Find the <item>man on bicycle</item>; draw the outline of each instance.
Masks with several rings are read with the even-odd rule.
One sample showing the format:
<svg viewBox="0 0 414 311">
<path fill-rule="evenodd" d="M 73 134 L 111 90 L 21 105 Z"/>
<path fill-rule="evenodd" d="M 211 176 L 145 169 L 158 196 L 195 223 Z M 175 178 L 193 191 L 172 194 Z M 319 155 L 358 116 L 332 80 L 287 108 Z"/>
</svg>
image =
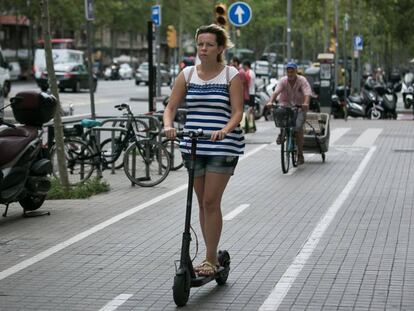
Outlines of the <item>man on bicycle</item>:
<svg viewBox="0 0 414 311">
<path fill-rule="evenodd" d="M 303 164 L 304 162 L 303 150 L 304 138 L 303 126 L 306 119 L 306 113 L 308 110 L 310 98 L 312 90 L 306 78 L 297 74 L 297 64 L 293 62 L 288 62 L 286 66 L 287 75 L 280 79 L 274 92 L 271 96 L 269 101 L 266 105 L 271 108 L 276 98 L 279 96 L 278 102 L 282 106 L 298 107 L 296 120 L 295 135 L 298 151 L 298 165 Z M 280 133 L 277 139 L 277 144 L 281 144 L 283 139 Z"/>
</svg>

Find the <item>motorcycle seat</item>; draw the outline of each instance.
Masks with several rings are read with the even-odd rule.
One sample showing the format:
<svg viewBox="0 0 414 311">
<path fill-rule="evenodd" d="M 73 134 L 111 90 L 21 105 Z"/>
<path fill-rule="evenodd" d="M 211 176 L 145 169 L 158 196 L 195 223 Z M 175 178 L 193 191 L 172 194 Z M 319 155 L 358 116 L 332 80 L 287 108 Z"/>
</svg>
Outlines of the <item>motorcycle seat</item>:
<svg viewBox="0 0 414 311">
<path fill-rule="evenodd" d="M 350 101 L 358 104 L 362 104 L 362 100 L 363 101 L 361 97 L 358 95 L 351 95 L 348 97 Z"/>
<path fill-rule="evenodd" d="M 22 127 L 12 128 L 8 127 L 0 130 L 0 167 L 7 163 L 11 161 L 32 141 L 38 137 L 38 131 L 36 127 L 28 126 L 20 126 Z"/>
</svg>

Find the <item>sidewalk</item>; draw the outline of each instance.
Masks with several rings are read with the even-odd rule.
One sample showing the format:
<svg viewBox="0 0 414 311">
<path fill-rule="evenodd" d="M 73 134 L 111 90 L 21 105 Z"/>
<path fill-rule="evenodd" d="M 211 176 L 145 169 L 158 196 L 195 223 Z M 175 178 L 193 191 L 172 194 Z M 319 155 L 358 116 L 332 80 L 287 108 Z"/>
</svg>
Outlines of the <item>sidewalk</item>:
<svg viewBox="0 0 414 311">
<path fill-rule="evenodd" d="M 246 156 L 241 159 L 224 195 L 222 209 L 224 217 L 242 205 L 248 206 L 233 218 L 224 221 L 221 247 L 229 250 L 232 259 L 230 276 L 226 285 L 219 287 L 213 282 L 199 288 L 192 288 L 186 310 L 311 310 L 412 310 L 414 305 L 414 236 L 412 211 L 414 200 L 413 183 L 414 138 L 411 121 L 331 120 L 331 145 L 324 165 L 319 155 L 306 154 L 306 164 L 283 175 L 280 168 L 280 148 L 273 143 L 277 132 L 272 122 L 257 121 L 258 132 L 246 135 Z M 122 171 L 112 175 L 104 173 L 111 185 L 110 193 L 95 196 L 88 200 L 47 201 L 42 209 L 51 211 L 51 216 L 24 219 L 18 205 L 10 206 L 9 217 L 0 220 L 0 310 L 99 310 L 107 304 L 119 305 L 115 310 L 176 310 L 171 291 L 174 274 L 174 261 L 179 259 L 184 218 L 187 173 L 182 169 L 171 173 L 163 183 L 153 188 L 132 187 Z M 198 239 L 202 239 L 198 224 L 197 208 L 195 203 L 192 220 Z M 200 249 L 195 264 L 203 259 L 204 243 L 200 240 Z M 196 240 L 193 234 L 192 251 L 194 256 Z"/>
</svg>

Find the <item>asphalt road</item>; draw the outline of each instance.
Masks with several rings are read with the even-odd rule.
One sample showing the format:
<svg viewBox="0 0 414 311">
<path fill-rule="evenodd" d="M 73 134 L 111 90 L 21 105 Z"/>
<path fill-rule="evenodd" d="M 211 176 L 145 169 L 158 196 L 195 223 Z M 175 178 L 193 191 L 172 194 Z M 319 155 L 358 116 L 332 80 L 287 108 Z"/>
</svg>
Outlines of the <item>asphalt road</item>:
<svg viewBox="0 0 414 311">
<path fill-rule="evenodd" d="M 118 115 L 118 111 L 113 108 L 114 105 L 126 102 L 130 104 L 132 111 L 136 114 L 141 114 L 149 111 L 149 105 L 147 100 L 148 96 L 148 87 L 144 85 L 135 86 L 135 80 L 127 80 L 111 81 L 99 80 L 97 90 L 94 96 L 96 114 L 105 116 Z M 91 112 L 90 95 L 88 90 L 81 90 L 80 94 L 69 91 L 63 92 L 59 94 L 63 109 L 68 109 L 69 105 L 73 105 L 75 114 L 87 114 Z M 11 91 L 9 98 L 14 96 L 17 92 L 28 90 L 40 90 L 34 81 L 20 81 L 13 82 Z M 164 96 L 170 93 L 170 88 L 164 85 L 161 90 Z M 157 103 L 157 109 L 162 109 L 161 98 Z M 9 103 L 7 99 L 5 104 Z"/>
</svg>

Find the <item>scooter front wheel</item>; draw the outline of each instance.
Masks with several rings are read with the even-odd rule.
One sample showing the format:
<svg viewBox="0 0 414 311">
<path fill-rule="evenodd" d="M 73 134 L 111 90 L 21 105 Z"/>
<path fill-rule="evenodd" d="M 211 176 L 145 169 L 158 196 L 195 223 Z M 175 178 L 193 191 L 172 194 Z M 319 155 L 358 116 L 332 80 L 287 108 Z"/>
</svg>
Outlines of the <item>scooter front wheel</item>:
<svg viewBox="0 0 414 311">
<path fill-rule="evenodd" d="M 228 278 L 230 269 L 230 256 L 227 250 L 222 251 L 220 250 L 218 254 L 218 259 L 220 266 L 224 267 L 224 271 L 219 274 L 215 279 L 218 285 L 224 285 L 226 282 Z"/>
<path fill-rule="evenodd" d="M 173 298 L 175 303 L 178 307 L 185 306 L 188 301 L 190 292 L 191 284 L 191 280 L 189 271 L 185 269 L 179 269 L 176 274 L 174 278 L 173 293 Z"/>
</svg>

